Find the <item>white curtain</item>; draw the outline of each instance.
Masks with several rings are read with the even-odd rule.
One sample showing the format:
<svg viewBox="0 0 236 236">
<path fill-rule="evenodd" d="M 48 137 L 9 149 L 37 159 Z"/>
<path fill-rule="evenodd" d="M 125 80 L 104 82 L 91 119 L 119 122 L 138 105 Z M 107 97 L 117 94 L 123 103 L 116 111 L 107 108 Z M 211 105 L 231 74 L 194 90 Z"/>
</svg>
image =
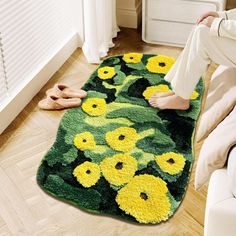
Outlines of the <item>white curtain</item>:
<svg viewBox="0 0 236 236">
<path fill-rule="evenodd" d="M 100 58 L 106 56 L 108 52 L 109 48 L 114 46 L 112 39 L 117 36 L 118 29 L 116 19 L 116 0 L 83 0 L 84 14 L 84 43 L 82 48 L 85 55 L 89 63 L 100 63 Z"/>
</svg>

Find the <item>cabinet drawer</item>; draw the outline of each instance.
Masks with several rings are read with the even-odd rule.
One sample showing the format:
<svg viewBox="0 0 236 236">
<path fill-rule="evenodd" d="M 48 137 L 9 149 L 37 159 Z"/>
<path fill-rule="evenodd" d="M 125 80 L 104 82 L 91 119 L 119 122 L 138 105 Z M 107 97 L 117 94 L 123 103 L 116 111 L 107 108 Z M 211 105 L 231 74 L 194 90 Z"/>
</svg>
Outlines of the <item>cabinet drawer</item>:
<svg viewBox="0 0 236 236">
<path fill-rule="evenodd" d="M 148 42 L 157 43 L 177 45 L 181 46 L 185 45 L 185 44 L 190 33 L 194 26 L 193 24 L 180 23 L 176 22 L 171 22 L 155 20 L 149 20 L 146 25 L 146 31 L 144 36 L 146 41 Z"/>
<path fill-rule="evenodd" d="M 147 0 L 146 15 L 147 15 L 149 19 L 159 19 L 169 21 L 175 21 L 182 22 L 195 23 L 197 19 L 199 16 L 207 11 L 216 11 L 217 7 L 215 3 L 199 1 L 199 2 L 195 1 L 183 0 Z"/>
</svg>

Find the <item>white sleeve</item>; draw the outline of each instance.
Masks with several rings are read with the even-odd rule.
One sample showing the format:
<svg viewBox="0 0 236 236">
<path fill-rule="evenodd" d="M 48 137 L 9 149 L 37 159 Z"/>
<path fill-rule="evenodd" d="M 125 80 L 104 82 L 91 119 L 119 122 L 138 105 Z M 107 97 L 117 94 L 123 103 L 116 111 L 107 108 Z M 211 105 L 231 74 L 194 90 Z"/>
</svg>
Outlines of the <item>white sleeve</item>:
<svg viewBox="0 0 236 236">
<path fill-rule="evenodd" d="M 219 16 L 219 18 L 222 18 L 226 20 L 236 20 L 236 8 L 234 9 L 233 9 L 226 11 L 219 11 L 217 12 Z"/>
<path fill-rule="evenodd" d="M 226 16 L 226 20 L 236 20 L 236 8 L 225 12 Z"/>
<path fill-rule="evenodd" d="M 227 19 L 226 11 L 219 11 L 217 12 L 219 16 L 219 18 Z"/>
<path fill-rule="evenodd" d="M 236 20 L 227 20 L 223 18 L 215 18 L 212 24 L 210 29 L 210 33 L 212 36 L 223 37 L 224 37 L 236 40 Z"/>
</svg>

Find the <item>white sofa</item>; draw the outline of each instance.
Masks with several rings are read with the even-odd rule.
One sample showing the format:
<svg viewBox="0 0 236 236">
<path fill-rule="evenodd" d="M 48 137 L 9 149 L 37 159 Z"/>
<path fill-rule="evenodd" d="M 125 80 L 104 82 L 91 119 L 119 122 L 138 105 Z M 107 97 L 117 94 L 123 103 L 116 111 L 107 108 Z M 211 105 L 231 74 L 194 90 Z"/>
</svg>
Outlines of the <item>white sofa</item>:
<svg viewBox="0 0 236 236">
<path fill-rule="evenodd" d="M 214 172 L 211 176 L 208 189 L 208 193 L 207 198 L 205 215 L 204 234 L 206 236 L 236 236 L 236 198 L 233 196 L 236 196 L 235 190 L 236 186 L 236 178 L 235 180 L 236 172 L 236 147 L 231 150 L 228 159 L 228 167 L 214 171 Z"/>
</svg>

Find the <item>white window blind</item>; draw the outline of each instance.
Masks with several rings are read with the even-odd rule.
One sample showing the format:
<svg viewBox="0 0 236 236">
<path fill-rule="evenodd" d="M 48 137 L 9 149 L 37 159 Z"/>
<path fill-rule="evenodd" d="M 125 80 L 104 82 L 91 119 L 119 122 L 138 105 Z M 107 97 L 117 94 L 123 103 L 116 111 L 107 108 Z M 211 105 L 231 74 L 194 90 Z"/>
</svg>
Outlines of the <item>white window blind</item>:
<svg viewBox="0 0 236 236">
<path fill-rule="evenodd" d="M 75 32 L 68 17 L 69 13 L 64 11 L 63 6 L 66 0 L 13 0 L 0 0 L 0 18 L 1 46 L 2 57 L 4 58 L 5 72 L 5 80 L 1 68 L 0 87 L 0 98 L 5 97 L 6 89 L 10 97 L 13 96 L 39 72 L 65 43 Z"/>
<path fill-rule="evenodd" d="M 0 31 L 0 106 L 5 100 L 6 102 L 7 96 L 7 88 L 6 84 L 4 68 L 2 52 L 1 33 Z"/>
</svg>

